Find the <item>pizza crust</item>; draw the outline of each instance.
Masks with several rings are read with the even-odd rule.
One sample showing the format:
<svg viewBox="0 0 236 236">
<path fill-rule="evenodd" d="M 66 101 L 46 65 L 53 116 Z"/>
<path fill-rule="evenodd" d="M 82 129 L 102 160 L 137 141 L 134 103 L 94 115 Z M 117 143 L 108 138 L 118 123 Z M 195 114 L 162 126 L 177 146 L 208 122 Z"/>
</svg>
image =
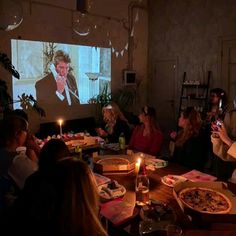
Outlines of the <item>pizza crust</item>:
<svg viewBox="0 0 236 236">
<path fill-rule="evenodd" d="M 191 187 L 189 188 L 184 188 L 184 189 L 180 191 L 178 195 L 182 203 L 186 206 L 192 209 L 201 213 L 214 214 L 228 214 L 232 207 L 232 204 L 228 197 L 219 191 L 208 188 L 200 187 Z"/>
</svg>

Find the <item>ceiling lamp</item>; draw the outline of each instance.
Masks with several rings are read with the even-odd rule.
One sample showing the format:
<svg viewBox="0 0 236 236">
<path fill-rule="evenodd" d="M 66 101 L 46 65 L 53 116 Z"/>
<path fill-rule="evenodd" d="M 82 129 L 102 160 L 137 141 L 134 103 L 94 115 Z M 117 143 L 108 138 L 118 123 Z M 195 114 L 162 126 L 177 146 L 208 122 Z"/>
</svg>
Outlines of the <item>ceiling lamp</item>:
<svg viewBox="0 0 236 236">
<path fill-rule="evenodd" d="M 9 31 L 10 31 L 16 28 L 22 23 L 23 19 L 23 10 L 21 4 L 16 0 L 0 0 L 0 30 Z"/>
<path fill-rule="evenodd" d="M 89 10 L 91 7 L 92 1 L 90 0 L 77 0 L 76 3 L 76 12 L 74 12 L 73 19 L 73 31 L 76 33 L 81 36 L 87 36 L 91 31 L 91 22 L 90 18 L 88 14 Z"/>
</svg>

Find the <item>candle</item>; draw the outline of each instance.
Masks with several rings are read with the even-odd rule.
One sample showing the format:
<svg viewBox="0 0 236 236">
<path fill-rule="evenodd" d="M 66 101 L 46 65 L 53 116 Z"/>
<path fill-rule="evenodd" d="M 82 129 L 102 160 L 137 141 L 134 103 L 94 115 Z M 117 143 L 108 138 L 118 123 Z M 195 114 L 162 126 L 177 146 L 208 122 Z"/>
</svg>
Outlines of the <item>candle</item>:
<svg viewBox="0 0 236 236">
<path fill-rule="evenodd" d="M 136 163 L 135 164 L 135 174 L 138 174 L 139 172 L 141 160 L 141 158 L 138 158 Z"/>
<path fill-rule="evenodd" d="M 64 120 L 60 119 L 58 121 L 60 129 L 60 135 L 62 138 L 62 125 L 63 121 Z"/>
</svg>

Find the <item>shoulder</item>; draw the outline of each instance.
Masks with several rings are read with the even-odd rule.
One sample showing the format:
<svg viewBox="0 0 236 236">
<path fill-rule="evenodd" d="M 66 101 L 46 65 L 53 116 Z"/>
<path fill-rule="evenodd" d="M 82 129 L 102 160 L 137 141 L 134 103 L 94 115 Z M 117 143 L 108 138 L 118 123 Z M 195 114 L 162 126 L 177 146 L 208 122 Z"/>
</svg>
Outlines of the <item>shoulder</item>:
<svg viewBox="0 0 236 236">
<path fill-rule="evenodd" d="M 35 86 L 37 87 L 47 82 L 52 81 L 50 82 L 54 81 L 51 79 L 54 79 L 53 74 L 51 73 L 47 75 L 41 79 L 36 82 Z"/>
</svg>

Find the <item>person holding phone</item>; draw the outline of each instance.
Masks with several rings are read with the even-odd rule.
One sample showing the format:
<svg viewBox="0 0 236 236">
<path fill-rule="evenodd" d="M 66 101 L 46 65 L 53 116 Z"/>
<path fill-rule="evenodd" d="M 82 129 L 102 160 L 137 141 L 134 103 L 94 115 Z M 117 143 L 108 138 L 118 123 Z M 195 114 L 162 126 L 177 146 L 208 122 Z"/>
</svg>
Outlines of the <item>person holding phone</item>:
<svg viewBox="0 0 236 236">
<path fill-rule="evenodd" d="M 229 162 L 235 162 L 236 160 L 236 111 L 235 109 L 226 113 L 225 117 L 224 122 L 218 122 L 220 121 L 214 122 L 212 124 L 212 131 L 211 140 L 212 144 L 213 152 L 216 156 L 222 160 L 228 162 L 227 164 L 223 162 L 221 166 L 220 164 L 221 169 L 225 171 L 224 177 L 226 178 L 230 177 L 231 174 L 233 170 L 233 163 Z"/>
<path fill-rule="evenodd" d="M 71 106 L 75 103 L 79 103 L 78 87 L 77 86 L 76 80 L 74 76 L 71 72 L 71 68 L 70 66 L 71 60 L 68 54 L 61 50 L 57 50 L 54 55 L 53 62 L 50 67 L 51 72 L 47 76 L 36 82 L 35 86 L 36 88 L 36 93 L 37 101 L 42 104 L 48 105 L 52 104 L 56 105 L 60 105 L 65 104 L 63 105 Z"/>
</svg>

